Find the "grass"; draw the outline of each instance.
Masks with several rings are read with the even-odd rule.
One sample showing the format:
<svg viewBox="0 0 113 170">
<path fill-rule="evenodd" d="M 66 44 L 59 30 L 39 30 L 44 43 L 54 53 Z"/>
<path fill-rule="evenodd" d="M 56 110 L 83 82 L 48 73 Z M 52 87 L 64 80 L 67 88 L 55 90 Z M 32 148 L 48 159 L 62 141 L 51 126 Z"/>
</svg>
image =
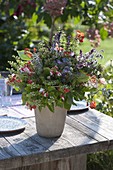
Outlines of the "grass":
<svg viewBox="0 0 113 170">
<path fill-rule="evenodd" d="M 100 59 L 100 63 L 103 65 L 105 65 L 108 61 L 112 59 L 113 61 L 113 38 L 109 39 L 107 39 L 103 41 L 101 41 L 101 45 L 97 48 L 98 51 L 102 50 L 105 52 L 102 52 L 102 54 L 104 57 L 101 61 Z M 90 44 L 89 40 L 85 39 L 84 42 L 80 47 L 80 50 L 81 48 L 83 52 L 86 52 L 92 49 L 92 48 Z"/>
</svg>

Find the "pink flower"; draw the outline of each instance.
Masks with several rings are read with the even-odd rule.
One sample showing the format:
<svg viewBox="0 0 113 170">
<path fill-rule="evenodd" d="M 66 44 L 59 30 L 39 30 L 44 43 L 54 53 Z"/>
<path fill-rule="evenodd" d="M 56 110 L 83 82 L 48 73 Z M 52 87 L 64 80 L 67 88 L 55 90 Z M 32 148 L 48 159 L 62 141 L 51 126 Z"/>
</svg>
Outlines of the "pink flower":
<svg viewBox="0 0 113 170">
<path fill-rule="evenodd" d="M 61 98 L 64 102 L 64 98 L 65 99 L 63 95 L 61 95 Z"/>
<path fill-rule="evenodd" d="M 104 85 L 108 83 L 106 81 L 105 78 L 101 78 L 100 77 L 99 82 Z"/>
<path fill-rule="evenodd" d="M 21 70 L 21 71 L 26 73 L 31 74 L 31 69 L 30 71 L 29 67 L 25 66 L 19 69 Z"/>
<path fill-rule="evenodd" d="M 53 49 L 56 51 L 62 52 L 64 49 L 63 48 L 58 46 L 58 44 L 55 45 L 57 46 Z"/>
</svg>

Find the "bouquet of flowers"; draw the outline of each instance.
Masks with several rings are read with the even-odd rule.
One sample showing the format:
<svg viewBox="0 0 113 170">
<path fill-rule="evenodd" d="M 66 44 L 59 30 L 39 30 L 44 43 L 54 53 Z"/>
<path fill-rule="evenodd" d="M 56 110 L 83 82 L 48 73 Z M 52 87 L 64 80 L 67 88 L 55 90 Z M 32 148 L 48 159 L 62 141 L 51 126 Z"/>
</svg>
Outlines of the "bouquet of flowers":
<svg viewBox="0 0 113 170">
<path fill-rule="evenodd" d="M 16 62 L 10 62 L 11 66 L 10 70 L 11 74 L 9 77 L 8 84 L 12 85 L 16 90 L 20 90 L 22 93 L 22 97 L 23 103 L 27 105 L 30 109 L 34 109 L 38 107 L 40 111 L 42 108 L 47 106 L 51 111 L 54 111 L 54 107 L 57 106 L 63 107 L 69 110 L 72 104 L 76 104 L 73 100 L 80 100 L 85 99 L 85 93 L 88 92 L 94 91 L 97 89 L 98 83 L 101 83 L 102 73 L 102 68 L 98 61 L 98 57 L 102 58 L 102 55 L 94 49 L 84 54 L 81 50 L 77 53 L 78 48 L 78 44 L 83 42 L 84 38 L 84 33 L 80 32 L 81 31 L 77 30 L 74 39 L 70 35 L 66 35 L 63 31 L 60 30 L 53 36 L 52 43 L 43 42 L 39 42 L 36 48 L 30 49 L 26 48 L 21 51 L 17 51 L 18 56 L 14 56 Z"/>
</svg>

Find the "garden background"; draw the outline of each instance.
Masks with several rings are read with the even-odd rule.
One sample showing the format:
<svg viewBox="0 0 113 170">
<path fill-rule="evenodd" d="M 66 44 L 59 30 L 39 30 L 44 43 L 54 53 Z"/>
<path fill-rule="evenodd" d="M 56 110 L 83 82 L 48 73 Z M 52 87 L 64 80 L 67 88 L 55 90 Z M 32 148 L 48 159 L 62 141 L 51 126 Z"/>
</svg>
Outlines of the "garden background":
<svg viewBox="0 0 113 170">
<path fill-rule="evenodd" d="M 0 71 L 6 71 L 9 67 L 8 61 L 13 61 L 12 55 L 17 55 L 16 50 L 21 50 L 27 47 L 28 48 L 36 47 L 37 43 L 41 40 L 49 41 L 51 29 L 55 28 L 51 31 L 54 32 L 59 28 L 64 30 L 73 37 L 74 30 L 79 30 L 85 33 L 85 39 L 83 44 L 79 47 L 78 52 L 80 49 L 84 52 L 86 52 L 93 48 L 95 48 L 100 51 L 102 50 L 102 55 L 105 57 L 100 61 L 103 65 L 104 73 L 107 83 L 104 88 L 101 89 L 101 85 L 99 88 L 98 94 L 92 94 L 93 99 L 96 103 L 96 109 L 103 112 L 108 115 L 113 116 L 113 61 L 112 63 L 113 57 L 113 0 L 81 0 L 77 1 L 73 0 L 50 0 L 46 1 L 42 0 L 17 0 L 19 1 L 11 0 L 0 0 Z M 103 152 L 89 155 L 87 165 L 87 170 L 113 170 L 113 151 Z M 45 7 L 47 10 L 45 11 Z"/>
</svg>

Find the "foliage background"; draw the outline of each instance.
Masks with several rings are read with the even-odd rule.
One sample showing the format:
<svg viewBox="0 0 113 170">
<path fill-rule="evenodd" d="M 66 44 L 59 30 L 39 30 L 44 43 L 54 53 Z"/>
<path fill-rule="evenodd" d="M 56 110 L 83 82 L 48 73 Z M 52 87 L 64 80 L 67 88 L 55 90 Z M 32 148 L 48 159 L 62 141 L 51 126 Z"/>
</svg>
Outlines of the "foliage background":
<svg viewBox="0 0 113 170">
<path fill-rule="evenodd" d="M 12 60 L 12 54 L 16 54 L 16 50 L 19 49 L 23 49 L 26 47 L 35 46 L 35 43 L 37 43 L 37 40 L 42 39 L 44 38 L 48 40 L 51 25 L 52 21 L 50 15 L 44 11 L 43 6 L 45 2 L 44 0 L 19 0 L 15 2 L 15 0 L 0 0 L 0 64 L 0 70 L 6 70 L 6 67 L 9 67 L 7 60 Z M 66 9 L 64 10 L 64 14 L 56 19 L 56 23 L 55 30 L 59 27 L 64 29 L 71 33 L 80 25 L 84 26 L 85 27 L 81 27 L 86 30 L 87 27 L 95 27 L 101 29 L 101 36 L 105 35 L 106 30 L 104 28 L 103 23 L 106 22 L 113 20 L 113 6 L 112 8 L 113 3 L 112 0 L 94 0 L 86 1 L 88 0 L 83 1 L 81 0 L 77 1 L 73 0 L 68 0 L 67 3 Z M 107 37 L 107 32 L 106 35 Z"/>
</svg>

